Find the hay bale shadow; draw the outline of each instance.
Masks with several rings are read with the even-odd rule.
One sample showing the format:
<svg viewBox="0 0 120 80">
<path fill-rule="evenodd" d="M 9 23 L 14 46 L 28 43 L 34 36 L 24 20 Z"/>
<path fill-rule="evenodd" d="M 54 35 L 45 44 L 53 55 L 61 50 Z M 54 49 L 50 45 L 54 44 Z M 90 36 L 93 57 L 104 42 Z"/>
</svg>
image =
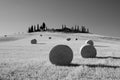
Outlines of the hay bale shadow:
<svg viewBox="0 0 120 80">
<path fill-rule="evenodd" d="M 90 68 L 112 68 L 117 69 L 115 68 L 120 68 L 120 66 L 116 66 L 103 64 L 83 64 L 73 63 L 69 63 L 71 64 L 63 65 L 57 65 L 55 66 L 59 66 L 72 67 L 77 67 L 81 66 L 85 67 L 86 66 Z"/>
<path fill-rule="evenodd" d="M 115 59 L 120 59 L 120 57 L 115 57 L 111 56 L 101 57 L 98 56 L 94 58 L 102 59 L 106 59 L 110 58 Z"/>
<path fill-rule="evenodd" d="M 73 67 L 77 67 L 81 66 L 85 67 L 86 66 L 90 68 L 115 68 L 113 69 L 118 68 L 120 68 L 120 66 L 107 65 L 103 64 L 83 64 L 71 63 L 72 64 L 62 65 L 57 65 L 55 66 L 60 66 Z"/>
<path fill-rule="evenodd" d="M 115 66 L 102 64 L 86 64 L 85 66 L 93 68 L 99 67 L 102 68 L 120 68 L 120 66 Z"/>
<path fill-rule="evenodd" d="M 64 65 L 60 65 L 58 66 L 63 66 L 72 67 L 76 67 L 80 66 L 80 64 L 74 63 L 69 63 L 71 64 Z"/>
<path fill-rule="evenodd" d="M 95 47 L 108 47 L 110 46 L 99 45 L 95 45 Z"/>
<path fill-rule="evenodd" d="M 39 44 L 41 44 L 44 45 L 48 43 L 36 43 Z"/>
</svg>

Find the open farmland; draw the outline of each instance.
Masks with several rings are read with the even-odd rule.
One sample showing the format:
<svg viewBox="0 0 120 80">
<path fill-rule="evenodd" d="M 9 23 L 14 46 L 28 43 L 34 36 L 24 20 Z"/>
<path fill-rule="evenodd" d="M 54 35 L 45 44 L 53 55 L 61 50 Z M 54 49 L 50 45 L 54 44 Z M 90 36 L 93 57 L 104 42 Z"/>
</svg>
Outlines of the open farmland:
<svg viewBox="0 0 120 80">
<path fill-rule="evenodd" d="M 13 35 L 9 35 L 6 37 L 0 37 L 0 80 L 111 80 L 119 80 L 120 78 L 120 39 L 118 38 L 107 37 L 94 34 L 81 34 L 83 33 L 78 34 L 76 34 L 55 33 L 41 32 L 39 33 L 25 34 Z M 62 44 L 67 45 L 73 50 L 73 59 L 71 64 L 67 66 L 57 66 L 50 63 L 49 58 L 49 53 L 52 48 L 58 44 Z M 80 48 L 85 42 L 85 41 L 89 39 L 91 39 L 94 41 L 95 47 L 97 50 L 97 57 L 95 58 L 82 58 L 80 53 L 79 52 Z M 37 39 L 38 44 L 31 44 L 31 39 Z M 70 41 L 65 40 L 68 38 L 72 38 L 71 39 Z M 74 39 L 78 38 L 78 40 Z M 51 39 L 48 38 L 51 37 Z"/>
</svg>

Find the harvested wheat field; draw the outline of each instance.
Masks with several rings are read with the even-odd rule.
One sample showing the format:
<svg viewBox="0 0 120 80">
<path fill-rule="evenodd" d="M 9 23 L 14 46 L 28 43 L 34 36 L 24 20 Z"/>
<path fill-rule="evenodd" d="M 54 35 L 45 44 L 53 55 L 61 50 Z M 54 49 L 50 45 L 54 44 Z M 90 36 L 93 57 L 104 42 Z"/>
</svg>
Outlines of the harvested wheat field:
<svg viewBox="0 0 120 80">
<path fill-rule="evenodd" d="M 93 34 L 86 34 L 78 33 L 80 34 L 74 33 L 76 34 L 67 33 L 69 34 L 61 33 L 60 33 L 38 32 L 40 33 L 25 34 L 19 35 L 9 35 L 6 37 L 0 37 L 0 80 L 120 80 L 120 39 L 118 38 L 107 37 L 99 35 Z M 59 45 L 66 45 L 70 47 L 72 49 L 73 53 L 73 58 L 72 62 L 68 65 L 55 65 L 50 62 L 49 58 L 49 54 L 51 50 L 54 46 L 61 44 Z M 97 50 L 97 54 L 95 58 L 84 58 L 81 56 L 80 49 L 81 46 L 84 45 L 86 40 L 93 40 L 94 42 L 94 46 Z M 34 44 L 31 44 L 31 39 L 36 39 L 38 43 Z M 71 39 L 70 41 L 65 40 L 68 38 L 72 38 Z M 74 40 L 77 38 L 79 40 Z M 51 37 L 51 39 L 48 38 Z"/>
</svg>

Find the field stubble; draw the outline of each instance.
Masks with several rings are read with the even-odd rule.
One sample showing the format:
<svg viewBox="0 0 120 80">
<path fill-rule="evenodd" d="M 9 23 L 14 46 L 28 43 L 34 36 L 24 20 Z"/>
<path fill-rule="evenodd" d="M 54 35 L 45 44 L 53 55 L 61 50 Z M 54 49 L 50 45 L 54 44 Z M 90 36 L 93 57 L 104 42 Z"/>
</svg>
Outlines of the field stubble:
<svg viewBox="0 0 120 80">
<path fill-rule="evenodd" d="M 71 35 L 68 37 L 71 37 L 71 41 L 70 42 L 66 41 L 65 36 L 63 38 L 62 34 L 58 36 L 58 42 L 55 33 L 54 35 L 50 34 L 50 36 L 52 36 L 51 41 L 45 40 L 42 41 L 42 43 L 47 43 L 45 44 L 40 44 L 32 45 L 25 42 L 29 40 L 26 40 L 6 43 L 2 43 L 0 46 L 0 80 L 119 80 L 120 78 L 120 56 L 119 54 L 120 50 L 120 46 L 119 42 L 113 42 L 117 44 L 114 44 L 109 42 L 105 42 L 105 40 L 101 41 L 102 40 L 94 40 L 95 42 L 95 47 L 97 50 L 97 57 L 95 58 L 82 58 L 79 52 L 80 47 L 84 44 L 85 40 L 85 39 L 79 40 L 82 38 L 77 35 L 78 39 L 76 42 Z M 52 65 L 49 61 L 49 53 L 52 48 L 53 47 L 58 44 L 65 44 L 69 46 L 70 46 L 73 51 L 74 55 L 72 63 L 69 65 L 64 66 L 60 66 Z M 53 39 L 55 39 L 55 42 L 53 41 L 52 40 Z M 44 39 L 46 38 L 43 34 Z M 45 35 L 48 36 L 48 35 L 49 34 Z M 49 42 L 44 42 L 47 41 Z"/>
</svg>

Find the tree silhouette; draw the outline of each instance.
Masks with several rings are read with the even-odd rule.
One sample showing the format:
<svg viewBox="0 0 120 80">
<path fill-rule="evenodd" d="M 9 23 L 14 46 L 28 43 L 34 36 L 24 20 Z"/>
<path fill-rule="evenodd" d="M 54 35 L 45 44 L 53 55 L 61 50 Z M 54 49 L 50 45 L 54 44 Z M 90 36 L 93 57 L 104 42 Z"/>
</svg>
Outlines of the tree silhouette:
<svg viewBox="0 0 120 80">
<path fill-rule="evenodd" d="M 37 32 L 41 31 L 40 30 L 39 24 L 37 24 Z"/>
<path fill-rule="evenodd" d="M 87 27 L 87 33 L 89 33 L 89 29 Z"/>
<path fill-rule="evenodd" d="M 78 25 L 77 28 L 77 32 L 80 32 L 79 27 Z"/>
<path fill-rule="evenodd" d="M 64 25 L 62 25 L 62 31 L 64 29 Z"/>
<path fill-rule="evenodd" d="M 32 24 L 30 31 L 31 29 L 31 32 L 34 32 L 33 26 Z"/>
<path fill-rule="evenodd" d="M 82 29 L 81 30 L 82 33 L 86 33 L 86 29 L 85 26 L 81 26 Z"/>
<path fill-rule="evenodd" d="M 43 32 L 44 31 L 46 30 L 46 25 L 44 21 L 40 28 Z"/>
<path fill-rule="evenodd" d="M 28 33 L 31 33 L 31 28 L 29 26 L 28 31 Z"/>
<path fill-rule="evenodd" d="M 73 33 L 89 33 L 89 29 L 87 28 L 84 27 L 86 26 L 81 26 L 81 27 L 80 29 L 79 25 L 75 25 L 74 27 L 69 28 L 65 25 L 62 24 L 62 29 L 53 29 L 55 28 L 50 29 L 48 28 L 47 30 L 47 27 L 44 21 L 40 27 L 39 24 L 35 25 L 31 25 L 31 27 L 28 27 L 28 32 L 27 30 L 28 33 L 35 32 L 46 31 L 59 32 Z"/>
<path fill-rule="evenodd" d="M 73 32 L 74 31 L 74 27 L 71 27 L 71 31 Z"/>
<path fill-rule="evenodd" d="M 46 25 L 44 21 L 43 24 L 42 24 L 45 29 Z"/>
<path fill-rule="evenodd" d="M 36 26 L 34 25 L 33 33 L 34 32 L 36 32 Z"/>
<path fill-rule="evenodd" d="M 76 31 L 77 29 L 75 24 L 75 26 L 75 33 Z"/>
<path fill-rule="evenodd" d="M 43 27 L 43 31 L 45 31 L 45 30 L 46 25 L 44 21 L 42 25 Z"/>
</svg>

